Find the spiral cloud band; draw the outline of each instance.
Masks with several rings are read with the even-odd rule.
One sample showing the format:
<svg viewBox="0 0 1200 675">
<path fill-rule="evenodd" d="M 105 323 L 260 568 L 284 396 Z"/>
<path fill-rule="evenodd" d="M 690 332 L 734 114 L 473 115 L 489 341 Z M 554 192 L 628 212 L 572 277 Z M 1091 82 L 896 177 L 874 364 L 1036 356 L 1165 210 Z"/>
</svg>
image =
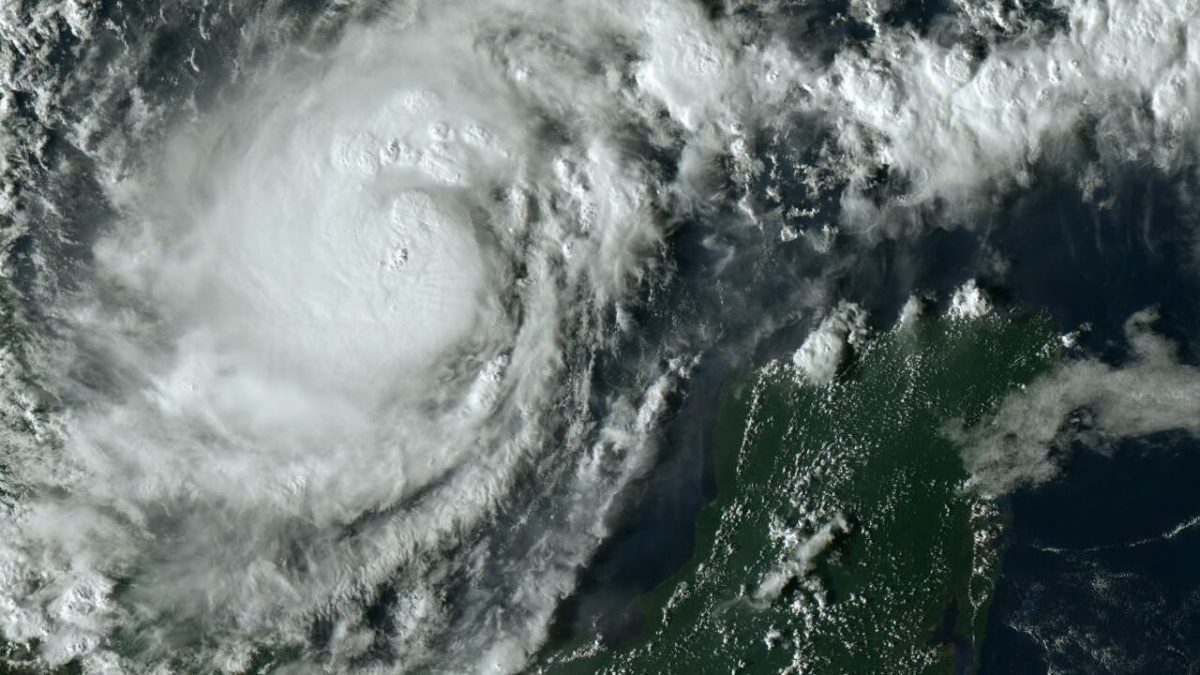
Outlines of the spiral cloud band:
<svg viewBox="0 0 1200 675">
<path fill-rule="evenodd" d="M 230 106 L 168 143 L 157 174 L 137 178 L 123 198 L 126 215 L 94 244 L 97 293 L 79 293 L 64 302 L 64 323 L 85 347 L 63 357 L 61 386 L 77 400 L 61 417 L 62 493 L 24 500 L 6 519 L 8 638 L 46 637 L 50 664 L 98 652 L 113 622 L 137 627 L 137 651 L 150 663 L 167 658 L 190 623 L 221 639 L 201 657 L 230 669 L 245 667 L 255 650 L 307 639 L 314 617 L 329 617 L 331 658 L 344 666 L 371 649 L 398 652 L 414 666 L 452 624 L 480 651 L 463 653 L 461 666 L 518 667 L 578 565 L 601 533 L 594 519 L 645 452 L 639 439 L 656 407 L 653 374 L 599 418 L 590 410 L 589 359 L 619 330 L 604 313 L 640 283 L 636 274 L 659 240 L 653 177 L 614 138 L 632 116 L 609 91 L 612 73 L 584 73 L 586 58 L 609 58 L 608 47 L 560 25 L 533 53 L 505 28 L 501 6 L 492 26 L 477 26 L 465 8 L 448 6 L 418 20 L 397 18 L 391 26 L 355 29 L 327 55 L 288 62 Z M 394 644 L 380 646 L 354 607 L 396 577 L 403 585 L 389 621 L 398 627 Z M 571 496 L 552 512 L 496 513 L 497 507 L 534 509 L 509 499 L 515 486 L 547 474 L 549 489 Z M 485 531 L 538 531 L 539 540 L 513 542 L 521 557 L 494 561 Z M 496 588 L 478 567 L 516 564 L 525 559 L 519 589 Z M 479 602 L 438 597 L 456 574 L 464 595 L 482 595 Z M 29 576 L 38 568 L 57 570 L 51 582 L 36 591 Z"/>
<path fill-rule="evenodd" d="M 194 14 L 171 3 L 147 27 L 72 1 L 3 9 L 5 185 L 42 184 L 44 189 L 2 196 L 8 243 L 30 235 L 36 244 L 9 258 L 9 275 L 49 311 L 30 317 L 5 304 L 5 318 L 28 329 L 22 348 L 3 352 L 6 440 L 0 482 L 0 632 L 8 642 L 37 642 L 49 668 L 77 659 L 91 672 L 239 671 L 289 649 L 308 649 L 332 670 L 517 672 L 545 640 L 552 615 L 601 541 L 624 491 L 654 463 L 670 401 L 722 333 L 720 318 L 673 314 L 652 334 L 653 303 L 671 288 L 677 232 L 691 226 L 718 273 L 704 283 L 722 303 L 703 312 L 735 316 L 746 299 L 725 277 L 785 246 L 808 247 L 814 267 L 771 325 L 819 315 L 829 299 L 822 278 L 880 235 L 900 238 L 982 208 L 1044 163 L 1095 189 L 1111 164 L 1138 158 L 1168 172 L 1195 151 L 1196 3 L 1083 1 L 1034 21 L 957 4 L 952 19 L 923 31 L 888 21 L 888 1 L 849 2 L 848 17 L 874 38 L 863 44 L 807 27 L 811 12 L 788 2 L 717 10 L 692 1 L 340 3 L 289 33 L 286 7 L 204 6 Z M 814 338 L 802 360 L 815 382 L 833 379 L 842 342 Z M 73 55 L 74 72 L 36 67 L 36 56 L 57 43 Z M 156 76 L 148 65 L 166 52 L 174 34 L 181 75 Z M 866 313 L 851 303 L 841 306 L 844 337 L 865 332 Z M 103 204 L 106 217 L 83 217 L 71 204 L 84 196 Z M 818 129 L 803 144 L 789 134 Z"/>
</svg>

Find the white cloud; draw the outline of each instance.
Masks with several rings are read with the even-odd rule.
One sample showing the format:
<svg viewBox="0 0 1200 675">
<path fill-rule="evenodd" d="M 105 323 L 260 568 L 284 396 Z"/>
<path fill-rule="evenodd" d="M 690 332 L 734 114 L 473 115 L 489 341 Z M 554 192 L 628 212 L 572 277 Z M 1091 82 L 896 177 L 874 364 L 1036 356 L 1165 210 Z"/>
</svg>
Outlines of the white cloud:
<svg viewBox="0 0 1200 675">
<path fill-rule="evenodd" d="M 992 305 L 984 291 L 978 287 L 975 279 L 970 279 L 952 294 L 950 306 L 947 310 L 947 316 L 952 319 L 976 319 L 990 314 L 993 310 Z"/>
<path fill-rule="evenodd" d="M 601 537 L 613 495 L 647 464 L 668 394 L 696 362 L 662 347 L 621 390 L 593 390 L 596 364 L 631 323 L 608 320 L 653 277 L 664 240 L 659 210 L 706 213 L 708 176 L 719 158 L 732 157 L 736 182 L 749 192 L 756 176 L 798 160 L 783 153 L 764 163 L 754 149 L 806 116 L 834 130 L 830 145 L 815 154 L 826 167 L 799 167 L 816 202 L 848 180 L 841 223 L 900 230 L 887 211 L 945 203 L 959 210 L 983 205 L 996 187 L 1027 185 L 1035 163 L 1072 166 L 1078 129 L 1094 128 L 1094 163 L 1145 162 L 1169 170 L 1192 157 L 1197 103 L 1196 2 L 1083 0 L 1066 7 L 1068 31 L 990 45 L 987 56 L 882 25 L 874 42 L 824 60 L 799 53 L 772 15 L 711 20 L 693 2 L 572 2 L 549 9 L 516 0 L 405 5 L 349 30 L 326 51 L 283 50 L 257 71 L 254 46 L 279 47 L 269 11 L 246 25 L 234 61 L 242 89 L 196 121 L 166 130 L 167 148 L 140 144 L 195 104 L 170 112 L 137 84 L 154 55 L 136 33 L 122 56 L 80 48 L 90 81 L 38 64 L 70 32 L 85 40 L 101 29 L 80 3 L 48 3 L 32 21 L 5 6 L 0 21 L 6 180 L 37 185 L 47 129 L 58 129 L 89 158 L 118 219 L 100 235 L 81 294 L 54 284 L 55 264 L 38 261 L 58 337 L 44 335 L 26 359 L 60 407 L 48 412 L 4 352 L 5 492 L 22 495 L 0 511 L 0 628 L 9 639 L 42 639 L 52 663 L 86 652 L 95 664 L 112 664 L 103 637 L 117 623 L 144 627 L 147 663 L 177 647 L 170 620 L 191 619 L 227 640 L 199 657 L 207 664 L 243 664 L 255 638 L 303 644 L 317 612 L 338 618 L 330 650 L 336 668 L 368 649 L 374 632 L 357 614 L 380 582 L 400 583 L 390 646 L 413 667 L 438 656 L 438 640 L 455 639 L 454 670 L 517 669 L 543 638 L 548 617 Z M 972 436 L 971 466 L 981 485 L 1000 490 L 1054 474 L 1047 452 L 1066 414 L 1092 408 L 1098 431 L 1113 435 L 1187 426 L 1185 404 L 1195 400 L 1195 370 L 1176 364 L 1160 337 L 1131 328 L 1140 360 L 1122 369 L 1080 360 L 1006 404 L 991 431 Z M 804 379 L 827 384 L 867 330 L 864 310 L 846 302 L 829 312 L 792 358 Z M 907 191 L 881 205 L 866 197 L 864 178 L 882 163 L 908 182 Z M 503 533 L 489 531 L 502 516 L 548 528 L 544 538 L 512 554 Z M 538 485 L 553 514 L 509 503 L 534 468 Z M 951 315 L 978 316 L 989 304 L 971 284 L 954 295 Z M 678 173 L 670 183 L 640 150 L 647 145 L 679 152 Z M 4 241 L 35 223 L 16 195 L 4 192 L 0 209 L 16 223 Z M 475 595 L 450 608 L 446 581 L 465 577 Z M 33 101 L 35 124 L 19 124 L 18 94 Z M 830 249 L 837 227 L 803 235 Z M 759 207 L 744 198 L 739 205 L 760 228 Z"/>
<path fill-rule="evenodd" d="M 807 536 L 800 532 L 789 529 L 780 535 L 785 544 L 784 559 L 766 573 L 758 586 L 753 593 L 753 600 L 762 605 L 776 600 L 790 583 L 808 576 L 815 570 L 817 561 L 839 538 L 849 532 L 850 527 L 843 514 L 837 513 L 818 529 Z"/>
<path fill-rule="evenodd" d="M 792 361 L 799 374 L 810 383 L 822 385 L 831 383 L 854 349 L 864 341 L 867 334 L 867 313 L 857 304 L 843 301 L 808 335 L 801 347 L 794 352 Z"/>
<path fill-rule="evenodd" d="M 385 581 L 400 585 L 404 600 L 387 609 L 397 630 L 383 637 L 412 668 L 431 658 L 452 671 L 517 671 L 543 638 L 549 616 L 604 533 L 604 514 L 626 480 L 644 470 L 666 395 L 688 373 L 690 361 L 651 358 L 627 389 L 610 393 L 603 419 L 593 413 L 589 364 L 617 331 L 605 314 L 641 284 L 662 235 L 654 209 L 661 183 L 616 143 L 622 125 L 648 113 L 608 76 L 629 65 L 601 32 L 638 29 L 619 13 L 581 6 L 578 13 L 540 15 L 541 34 L 528 33 L 527 6 L 500 1 L 482 20 L 474 6 L 429 6 L 412 25 L 355 27 L 328 53 L 295 60 L 247 86 L 244 95 L 176 133 L 152 170 L 108 186 L 122 216 L 94 245 L 96 282 L 58 307 L 67 339 L 46 346 L 48 383 L 73 404 L 54 418 L 60 464 L 51 468 L 42 446 L 26 447 L 12 463 L 30 490 L 2 519 L 0 597 L 6 638 L 43 640 L 42 658 L 54 666 L 77 656 L 102 659 L 114 624 L 137 630 L 141 652 L 120 655 L 135 672 L 182 652 L 199 667 L 239 668 L 258 644 L 307 644 L 311 619 L 332 615 L 341 627 L 329 649 L 340 669 L 373 647 L 362 639 L 361 608 Z M 513 568 L 493 582 L 482 581 L 451 611 L 446 578 L 493 566 Z M 486 540 L 501 521 L 540 531 L 531 543 Z M 515 518 L 543 490 L 572 495 L 550 512 Z M 535 491 L 522 486 L 524 470 L 555 466 L 555 477 Z M 186 640 L 185 622 L 218 639 L 212 648 Z M 457 632 L 455 655 L 433 645 Z"/>
<path fill-rule="evenodd" d="M 802 85 L 812 92 L 813 105 L 838 121 L 840 142 L 851 155 L 849 167 L 885 165 L 910 183 L 900 200 L 884 202 L 881 209 L 856 187 L 844 195 L 844 216 L 864 226 L 889 228 L 887 212 L 897 207 L 927 207 L 939 202 L 955 213 L 990 207 L 992 191 L 1030 187 L 1034 165 L 1041 164 L 1083 176 L 1093 153 L 1103 163 L 1138 162 L 1168 171 L 1195 160 L 1196 111 L 1200 98 L 1200 71 L 1195 36 L 1200 29 L 1200 16 L 1195 2 L 1082 0 L 1057 7 L 1066 15 L 1066 28 L 1047 36 L 1039 32 L 1029 37 L 1018 36 L 1004 42 L 991 42 L 982 57 L 965 41 L 946 45 L 911 31 L 878 26 L 879 34 L 866 50 L 842 50 L 828 71 Z M 1001 26 L 1012 22 L 997 14 L 985 18 Z M 1080 148 L 1079 138 L 1090 134 L 1092 147 Z"/>
<path fill-rule="evenodd" d="M 1129 363 L 1115 367 L 1090 357 L 1069 361 L 1006 399 L 992 419 L 967 432 L 953 432 L 967 447 L 965 461 L 977 489 L 994 494 L 1052 479 L 1058 473 L 1061 454 L 1055 454 L 1077 438 L 1096 448 L 1114 440 L 1174 430 L 1200 435 L 1200 417 L 1196 403 L 1200 400 L 1200 370 L 1177 361 L 1175 344 L 1152 331 L 1151 324 L 1157 315 L 1150 309 L 1132 315 L 1126 323 L 1126 333 L 1133 357 Z"/>
</svg>

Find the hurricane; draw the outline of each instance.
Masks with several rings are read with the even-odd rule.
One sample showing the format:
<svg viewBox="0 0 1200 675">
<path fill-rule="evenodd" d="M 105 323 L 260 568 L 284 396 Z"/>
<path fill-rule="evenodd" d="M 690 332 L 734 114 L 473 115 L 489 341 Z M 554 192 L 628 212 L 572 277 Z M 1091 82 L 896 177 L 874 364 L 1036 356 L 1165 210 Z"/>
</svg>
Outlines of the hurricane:
<svg viewBox="0 0 1200 675">
<path fill-rule="evenodd" d="M 1131 169 L 1157 177 L 1179 215 L 1178 255 L 1193 276 L 1199 14 L 1194 2 L 12 2 L 0 9 L 0 636 L 6 665 L 41 672 L 545 672 L 589 655 L 575 643 L 622 652 L 596 572 L 647 506 L 691 488 L 677 527 L 705 532 L 695 515 L 713 484 L 730 516 L 715 542 L 754 506 L 728 506 L 724 495 L 774 485 L 765 568 L 740 580 L 703 576 L 683 584 L 706 598 L 697 627 L 745 612 L 755 622 L 788 602 L 808 628 L 792 635 L 775 618 L 765 646 L 793 649 L 792 673 L 837 615 L 840 596 L 819 579 L 873 525 L 865 502 L 838 493 L 871 480 L 845 466 L 875 444 L 853 428 L 813 420 L 905 405 L 887 438 L 951 447 L 945 498 L 980 532 L 993 532 L 998 498 L 1069 476 L 1070 449 L 1083 443 L 1109 452 L 1120 440 L 1170 432 L 1195 437 L 1198 381 L 1186 337 L 1156 332 L 1157 309 L 1122 306 L 1121 316 L 1084 317 L 1128 347 L 1128 359 L 1086 341 L 1087 326 L 1058 346 L 1007 309 L 1020 305 L 1028 269 L 1012 214 L 1042 184 L 1063 185 L 1096 214 L 1119 212 Z M 719 392 L 753 372 L 733 484 L 705 469 Z M 938 409 L 937 366 L 967 343 L 1008 368 Z M 848 452 L 754 476 L 752 447 L 773 436 L 775 420 L 800 415 L 774 444 L 819 442 Z M 917 394 L 854 393 L 876 370 L 909 377 Z M 938 320 L 936 349 L 892 363 L 918 323 Z M 664 672 L 641 642 L 607 672 Z M 1159 254 L 1146 219 L 1122 218 L 1118 237 Z M 1001 559 L 977 550 L 970 599 Z M 685 552 L 631 597 L 679 571 Z"/>
</svg>

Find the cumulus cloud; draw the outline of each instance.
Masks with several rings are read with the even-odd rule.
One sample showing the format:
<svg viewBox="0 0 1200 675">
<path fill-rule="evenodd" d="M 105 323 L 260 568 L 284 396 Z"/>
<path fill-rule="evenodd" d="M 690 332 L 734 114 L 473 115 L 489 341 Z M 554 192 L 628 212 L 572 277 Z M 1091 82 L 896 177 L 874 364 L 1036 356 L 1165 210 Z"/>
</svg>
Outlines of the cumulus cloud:
<svg viewBox="0 0 1200 675">
<path fill-rule="evenodd" d="M 792 362 L 798 373 L 809 382 L 820 385 L 832 383 L 839 371 L 855 350 L 867 337 L 867 313 L 855 303 L 843 301 L 809 334 L 799 349 L 794 352 Z"/>
<path fill-rule="evenodd" d="M 1136 313 L 1128 319 L 1124 328 L 1131 351 L 1131 362 L 1116 367 L 1091 357 L 1072 360 L 1004 400 L 994 417 L 968 432 L 952 432 L 966 446 L 965 462 L 977 489 L 994 494 L 1047 481 L 1057 475 L 1064 453 L 1075 440 L 1097 448 L 1115 440 L 1174 430 L 1200 435 L 1200 369 L 1179 362 L 1174 344 L 1151 330 L 1157 315 L 1153 309 Z"/>
<path fill-rule="evenodd" d="M 992 305 L 986 294 L 977 284 L 976 280 L 972 279 L 954 291 L 947 311 L 947 316 L 953 319 L 973 319 L 988 315 L 993 311 Z"/>
<path fill-rule="evenodd" d="M 454 3 L 353 28 L 329 52 L 287 60 L 229 104 L 176 133 L 152 171 L 108 186 L 121 217 L 94 244 L 90 286 L 59 301 L 61 340 L 44 346 L 48 382 L 69 406 L 54 416 L 57 463 L 36 445 L 12 453 L 7 468 L 28 486 L 26 497 L 4 512 L 0 596 L 7 639 L 43 641 L 42 660 L 56 666 L 77 657 L 101 664 L 114 624 L 139 632 L 138 648 L 120 653 L 127 669 L 142 670 L 184 652 L 197 668 L 243 669 L 256 648 L 309 643 L 313 621 L 328 616 L 337 624 L 328 651 L 338 669 L 380 647 L 361 610 L 388 581 L 404 599 L 390 605 L 386 650 L 413 667 L 432 658 L 450 671 L 517 670 L 542 638 L 550 613 L 603 533 L 603 514 L 624 482 L 643 469 L 667 393 L 688 371 L 687 359 L 645 364 L 627 390 L 607 393 L 604 417 L 592 414 L 591 363 L 617 330 L 607 313 L 646 280 L 661 237 L 654 170 L 621 147 L 622 128 L 653 112 L 616 88 L 630 66 L 607 35 L 630 27 L 621 14 L 578 7 L 593 22 L 544 14 L 531 34 L 524 5 L 498 2 L 488 13 Z M 532 466 L 548 470 L 544 492 L 564 495 L 555 514 L 515 515 L 543 491 L 521 486 Z M 447 598 L 454 578 L 472 577 L 473 599 Z M 435 646 L 458 633 L 454 657 Z M 535 534 L 489 543 L 525 526 Z"/>
<path fill-rule="evenodd" d="M 784 560 L 767 572 L 753 594 L 753 601 L 760 606 L 776 600 L 790 584 L 812 574 L 820 557 L 830 549 L 839 539 L 850 531 L 850 525 L 842 514 L 838 513 L 814 532 L 807 536 L 790 529 L 779 534 L 786 547 Z"/>
<path fill-rule="evenodd" d="M 933 299 L 929 295 L 912 294 L 906 300 L 896 321 L 896 326 L 901 329 L 912 327 L 918 320 L 928 312 Z"/>
<path fill-rule="evenodd" d="M 1092 160 L 1109 165 L 1134 161 L 1169 172 L 1195 160 L 1196 121 L 1192 112 L 1200 101 L 1200 75 L 1194 37 L 1200 25 L 1197 5 L 1191 2 L 1087 0 L 1060 5 L 1064 25 L 1049 27 L 1041 22 L 1024 26 L 1021 13 L 1008 16 L 983 3 L 963 3 L 967 31 L 955 26 L 961 38 L 948 40 L 888 26 L 876 13 L 865 13 L 878 33 L 865 50 L 842 50 L 828 70 L 804 85 L 815 104 L 839 120 L 839 141 L 861 172 L 884 166 L 905 187 L 895 201 L 875 202 L 868 192 L 870 174 L 860 174 L 842 199 L 845 217 L 862 225 L 888 227 L 887 215 L 899 208 L 945 206 L 960 214 L 990 204 L 989 193 L 1031 186 L 1039 164 L 1084 177 Z M 1012 39 L 997 39 L 1007 31 Z"/>
<path fill-rule="evenodd" d="M 55 2 L 0 11 L 4 194 L 5 242 L 41 227 L 40 246 L 29 257 L 48 326 L 21 354 L 1 352 L 0 416 L 7 429 L 0 499 L 0 629 L 9 640 L 42 642 L 44 661 L 142 669 L 181 652 L 203 667 L 241 668 L 258 646 L 312 645 L 315 621 L 329 622 L 322 654 L 336 669 L 372 653 L 458 672 L 519 669 L 544 638 L 550 614 L 602 536 L 613 497 L 653 459 L 652 440 L 672 389 L 688 376 L 697 355 L 675 353 L 669 337 L 604 389 L 596 372 L 634 328 L 624 311 L 663 270 L 670 217 L 708 217 L 721 180 L 737 185 L 736 209 L 755 225 L 787 217 L 772 245 L 806 241 L 820 252 L 837 250 L 839 223 L 814 219 L 828 201 L 841 209 L 841 224 L 875 227 L 896 209 L 976 205 L 998 185 L 1027 185 L 1035 164 L 1146 162 L 1169 171 L 1193 152 L 1197 81 L 1194 2 L 1084 0 L 1065 8 L 1065 27 L 991 42 L 985 52 L 885 22 L 886 3 L 854 3 L 876 35 L 854 48 L 806 51 L 778 18 L 789 6 L 720 15 L 691 2 L 570 2 L 550 8 L 516 1 L 396 3 L 345 26 L 336 8 L 323 13 L 311 31 L 284 31 L 285 11 L 273 5 L 242 25 L 233 5 L 176 31 L 232 73 L 217 106 L 198 104 L 200 85 L 156 96 L 141 86 L 165 56 L 148 47 L 162 13 L 145 33 L 116 33 L 81 2 Z M 1130 333 L 1139 358 L 1121 369 L 1081 360 L 1007 403 L 989 432 L 972 432 L 970 465 L 981 485 L 1002 489 L 1052 475 L 1049 449 L 1072 411 L 1091 409 L 1095 432 L 1111 435 L 1180 427 L 1196 373 L 1174 361 L 1166 344 L 1135 322 Z M 792 357 L 798 373 L 813 383 L 829 383 L 867 330 L 864 310 L 844 302 L 830 311 Z M 362 612 L 386 583 L 394 586 L 384 638 Z M 987 309 L 986 297 L 972 284 L 955 295 L 950 313 L 970 318 Z M 111 218 L 95 229 L 93 213 L 70 216 L 68 197 L 94 192 Z M 107 652 L 114 626 L 140 631 L 138 647 L 120 655 Z M 882 168 L 904 188 L 881 199 L 868 188 Z M 59 138 L 85 159 L 46 160 Z M 192 49 L 174 82 L 205 72 Z M 787 134 L 803 124 L 822 130 L 810 147 Z M 278 36 L 318 35 L 330 40 L 281 46 Z M 811 556 L 802 548 L 784 575 L 802 574 Z M 86 190 L 67 180 L 92 163 Z M 1161 378 L 1170 386 L 1149 391 L 1138 376 Z M 193 626 L 220 646 L 195 645 Z M 222 20 L 229 40 L 208 42 Z M 998 14 L 999 32 L 1022 30 Z M 92 226 L 62 230 L 71 216 Z M 275 58 L 254 61 L 264 44 Z"/>
</svg>

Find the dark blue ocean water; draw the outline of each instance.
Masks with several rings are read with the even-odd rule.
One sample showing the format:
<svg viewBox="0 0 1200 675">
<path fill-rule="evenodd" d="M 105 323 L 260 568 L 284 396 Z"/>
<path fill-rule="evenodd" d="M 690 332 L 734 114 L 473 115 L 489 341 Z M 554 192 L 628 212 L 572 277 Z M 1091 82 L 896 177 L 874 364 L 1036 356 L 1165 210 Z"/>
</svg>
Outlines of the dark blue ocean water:
<svg viewBox="0 0 1200 675">
<path fill-rule="evenodd" d="M 1200 666 L 1200 527 L 1188 527 L 1172 537 L 1170 533 L 1200 515 L 1200 495 L 1195 481 L 1200 472 L 1200 449 L 1195 440 L 1174 434 L 1162 434 L 1122 443 L 1109 455 L 1083 451 L 1075 454 L 1063 479 L 1040 489 L 1020 493 L 1011 500 L 1012 523 L 1003 574 L 998 585 L 981 659 L 983 673 L 1043 673 L 1048 671 L 1074 673 L 1192 673 Z"/>
<path fill-rule="evenodd" d="M 796 349 L 808 331 L 810 316 L 797 311 L 814 286 L 829 298 L 848 297 L 866 306 L 879 325 L 888 325 L 912 290 L 935 291 L 943 298 L 972 276 L 1006 303 L 1046 310 L 1065 332 L 1087 321 L 1094 326 L 1081 346 L 1116 363 L 1126 357 L 1121 325 L 1132 312 L 1158 304 L 1164 315 L 1157 329 L 1180 342 L 1185 361 L 1200 362 L 1200 286 L 1197 282 L 1196 208 L 1187 204 L 1197 182 L 1131 167 L 1097 198 L 1114 198 L 1111 209 L 1087 204 L 1069 183 L 1045 176 L 1043 184 L 1008 199 L 987 218 L 967 223 L 945 223 L 920 238 L 844 245 L 828 255 L 746 231 L 742 221 L 721 211 L 680 227 L 672 240 L 677 279 L 655 306 L 669 309 L 639 317 L 651 337 L 671 333 L 667 325 L 687 325 L 707 354 L 679 402 L 664 436 L 664 458 L 630 496 L 617 533 L 584 573 L 580 589 L 559 614 L 555 630 L 562 636 L 599 629 L 616 639 L 638 630 L 627 613 L 635 599 L 678 569 L 691 554 L 697 510 L 713 496 L 711 461 L 713 425 L 719 388 L 735 373 Z M 1200 527 L 1171 538 L 1130 547 L 1126 544 L 1157 536 L 1200 513 L 1200 442 L 1181 435 L 1165 434 L 1126 442 L 1106 454 L 1079 447 L 1058 481 L 1013 495 L 1004 502 L 1013 522 L 982 656 L 983 673 L 1087 672 L 1171 673 L 1196 671 L 1200 647 Z M 192 27 L 198 9 L 187 3 L 103 3 L 103 16 L 154 39 L 154 56 L 138 84 L 176 103 L 195 95 L 201 108 L 226 79 L 193 83 L 191 71 L 177 66 L 190 54 L 206 73 L 222 73 L 237 27 L 210 27 L 218 39 L 204 42 L 181 30 L 158 30 L 158 22 Z M 831 54 L 870 35 L 852 21 L 835 35 L 830 17 L 843 15 L 848 3 L 838 2 L 798 13 L 793 30 L 797 49 Z M 953 2 L 893 2 L 890 19 L 932 33 Z M 284 2 L 289 32 L 318 32 L 323 3 Z M 755 264 L 729 270 L 715 238 Z M 81 212 L 95 213 L 91 186 L 72 197 Z M 47 152 L 70 152 L 52 134 Z M 88 237 L 74 231 L 69 238 L 84 250 Z M 25 242 L 13 255 L 19 271 L 23 268 Z M 123 47 L 115 41 L 95 48 L 115 51 Z M 1045 24 L 1055 27 L 1054 14 L 1046 9 Z M 75 67 L 64 52 L 61 68 Z"/>
<path fill-rule="evenodd" d="M 1130 548 L 1050 554 L 1037 547 L 1083 548 L 1135 541 L 1158 535 L 1200 514 L 1200 443 L 1186 435 L 1164 434 L 1152 438 L 1130 440 L 1105 453 L 1077 447 L 1060 478 L 1036 489 L 1021 491 L 1003 500 L 1011 521 L 1004 561 L 981 658 L 981 672 L 991 674 L 1055 672 L 1190 672 L 1200 637 L 1200 526 L 1168 540 Z M 867 306 L 878 324 L 886 326 L 912 291 L 936 291 L 944 300 L 963 280 L 974 277 L 1001 303 L 1045 311 L 1065 333 L 1086 322 L 1093 326 L 1080 343 L 1083 350 L 1117 364 L 1128 357 L 1121 327 L 1130 314 L 1154 304 L 1163 312 L 1156 330 L 1178 341 L 1184 361 L 1196 362 L 1200 315 L 1194 236 L 1196 217 L 1179 178 L 1131 169 L 1111 177 L 1109 190 L 1098 198 L 1116 197 L 1108 208 L 1085 202 L 1074 186 L 1048 175 L 1041 185 L 1009 200 L 985 220 L 937 230 L 917 240 L 888 240 L 841 251 L 823 261 L 795 251 L 763 256 L 768 272 L 748 273 L 743 281 L 764 299 L 760 310 L 769 317 L 784 285 L 803 285 L 804 269 L 833 265 L 845 268 L 832 274 L 832 291 Z M 586 571 L 580 590 L 560 613 L 555 631 L 562 636 L 598 630 L 616 641 L 639 630 L 629 613 L 637 596 L 664 580 L 691 555 L 695 514 L 711 495 L 711 443 L 717 392 L 732 372 L 793 351 L 803 338 L 808 324 L 798 319 L 764 334 L 740 360 L 718 348 L 698 373 L 668 430 L 666 456 L 635 496 L 618 533 Z M 685 282 L 709 272 L 702 248 L 680 236 L 682 289 L 695 302 L 711 301 Z"/>
<path fill-rule="evenodd" d="M 1200 529 L 1192 527 L 1167 540 L 1156 538 L 1200 514 L 1200 442 L 1186 435 L 1167 433 L 1122 442 L 1111 449 L 1075 448 L 1060 479 L 1037 489 L 1019 491 L 1007 501 L 1012 521 L 1004 563 L 983 647 L 981 672 L 993 674 L 1055 672 L 1078 673 L 1188 673 L 1200 670 Z M 1195 240 L 1196 213 L 1183 206 L 1191 186 L 1157 177 L 1126 176 L 1118 183 L 1112 210 L 1097 211 L 1050 190 L 1021 199 L 1014 207 L 1015 226 L 1005 232 L 1005 245 L 1017 250 L 1008 287 L 1016 301 L 1044 307 L 1066 326 L 1089 320 L 1096 327 L 1083 346 L 1115 362 L 1127 358 L 1119 326 L 1131 312 L 1156 303 L 1164 314 L 1156 329 L 1180 342 L 1185 362 L 1196 363 L 1200 319 Z"/>
</svg>

